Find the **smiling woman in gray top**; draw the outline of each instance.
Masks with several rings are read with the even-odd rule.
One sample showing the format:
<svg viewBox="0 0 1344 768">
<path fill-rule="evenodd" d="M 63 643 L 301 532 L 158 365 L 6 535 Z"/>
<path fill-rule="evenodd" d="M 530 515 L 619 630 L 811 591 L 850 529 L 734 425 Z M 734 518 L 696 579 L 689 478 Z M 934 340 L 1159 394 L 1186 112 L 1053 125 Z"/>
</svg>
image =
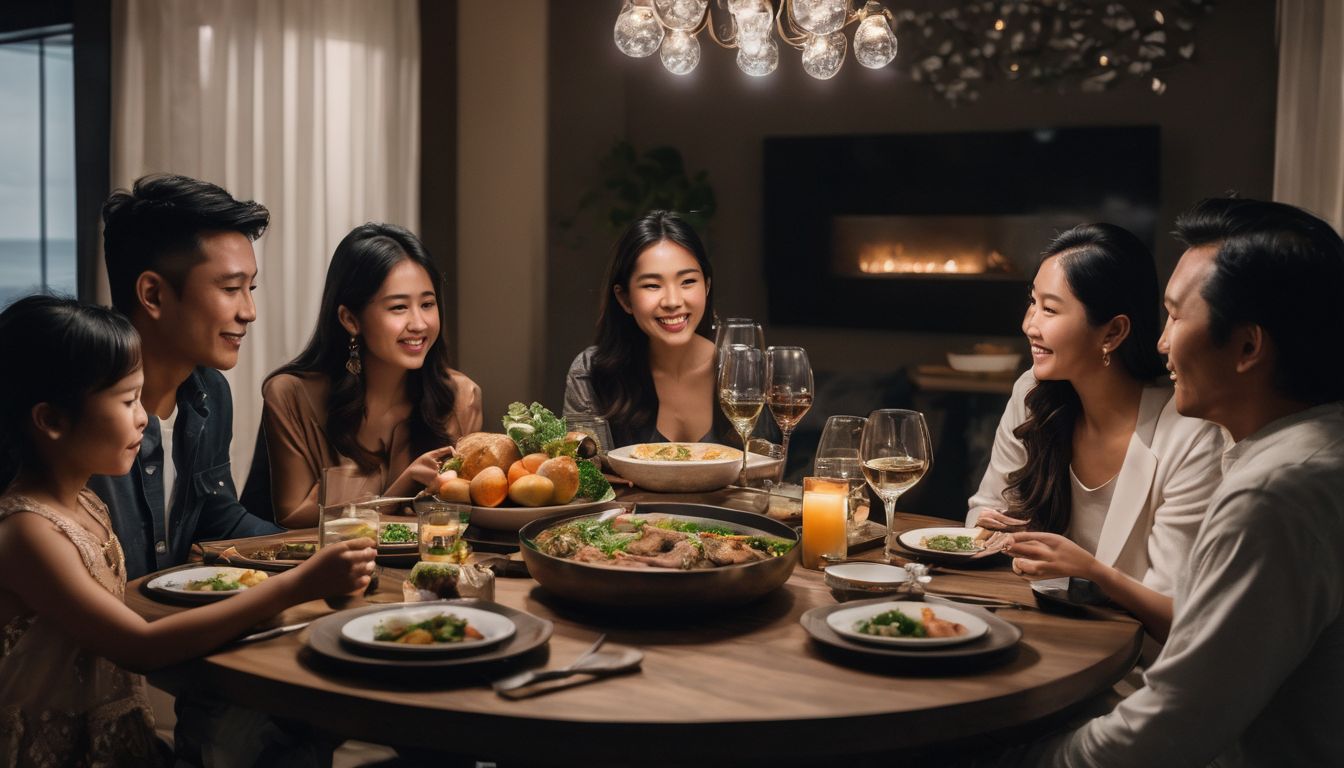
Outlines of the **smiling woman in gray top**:
<svg viewBox="0 0 1344 768">
<path fill-rule="evenodd" d="M 713 314 L 711 294 L 712 268 L 698 234 L 674 213 L 654 210 L 632 224 L 619 240 L 605 281 L 595 344 L 577 355 L 567 378 L 564 411 L 566 415 L 589 414 L 606 418 L 616 446 L 644 442 L 717 440 L 716 436 L 732 433 L 716 407 L 716 347 L 705 334 Z"/>
</svg>

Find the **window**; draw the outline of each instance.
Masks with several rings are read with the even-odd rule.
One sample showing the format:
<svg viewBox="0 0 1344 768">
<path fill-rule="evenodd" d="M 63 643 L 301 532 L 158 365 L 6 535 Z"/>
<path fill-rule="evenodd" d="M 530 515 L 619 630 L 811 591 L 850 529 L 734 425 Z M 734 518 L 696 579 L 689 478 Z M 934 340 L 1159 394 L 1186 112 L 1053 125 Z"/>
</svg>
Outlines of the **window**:
<svg viewBox="0 0 1344 768">
<path fill-rule="evenodd" d="M 0 35 L 0 152 L 0 308 L 23 295 L 44 290 L 73 295 L 77 293 L 74 102 L 72 38 L 69 26 Z"/>
</svg>

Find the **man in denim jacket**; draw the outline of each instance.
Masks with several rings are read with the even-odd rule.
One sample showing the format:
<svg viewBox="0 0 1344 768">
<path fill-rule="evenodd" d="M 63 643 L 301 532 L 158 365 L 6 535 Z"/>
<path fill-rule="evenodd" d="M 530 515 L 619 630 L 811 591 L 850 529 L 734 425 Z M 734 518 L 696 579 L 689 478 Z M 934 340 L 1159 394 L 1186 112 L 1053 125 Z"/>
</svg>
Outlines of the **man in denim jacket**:
<svg viewBox="0 0 1344 768">
<path fill-rule="evenodd" d="M 128 579 L 186 562 L 192 542 L 269 534 L 281 529 L 248 513 L 239 502 L 229 466 L 233 416 L 230 389 L 220 371 L 234 368 L 247 326 L 256 319 L 251 293 L 258 268 L 252 244 L 269 223 L 269 211 L 259 203 L 237 200 L 216 185 L 180 176 L 146 176 L 136 181 L 131 192 L 119 191 L 110 196 L 103 209 L 105 257 L 113 305 L 130 319 L 141 336 L 145 381 L 140 400 L 150 417 L 133 470 L 123 477 L 93 477 L 89 486 L 109 507 L 114 528 L 125 553 Z"/>
</svg>

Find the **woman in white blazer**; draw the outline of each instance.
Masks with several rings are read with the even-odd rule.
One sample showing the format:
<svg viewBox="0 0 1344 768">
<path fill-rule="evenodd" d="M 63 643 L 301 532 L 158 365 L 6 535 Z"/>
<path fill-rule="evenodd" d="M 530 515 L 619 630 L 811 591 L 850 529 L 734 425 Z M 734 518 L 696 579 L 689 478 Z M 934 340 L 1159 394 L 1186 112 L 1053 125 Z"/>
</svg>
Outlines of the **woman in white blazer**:
<svg viewBox="0 0 1344 768">
<path fill-rule="evenodd" d="M 967 521 L 987 528 L 1017 531 L 1009 547 L 1015 571 L 1030 578 L 1073 576 L 1091 579 L 1113 600 L 1139 617 L 1154 638 L 1164 639 L 1171 621 L 1171 597 L 1210 496 L 1220 481 L 1222 433 L 1210 423 L 1178 415 L 1170 387 L 1160 380 L 1165 366 L 1155 347 L 1160 334 L 1157 275 L 1151 254 L 1132 234 L 1111 224 L 1087 224 L 1062 233 L 1046 251 L 1034 280 L 1022 328 L 1031 345 L 1033 367 L 1018 380 L 996 434 L 990 465 L 976 495 L 971 498 Z"/>
</svg>

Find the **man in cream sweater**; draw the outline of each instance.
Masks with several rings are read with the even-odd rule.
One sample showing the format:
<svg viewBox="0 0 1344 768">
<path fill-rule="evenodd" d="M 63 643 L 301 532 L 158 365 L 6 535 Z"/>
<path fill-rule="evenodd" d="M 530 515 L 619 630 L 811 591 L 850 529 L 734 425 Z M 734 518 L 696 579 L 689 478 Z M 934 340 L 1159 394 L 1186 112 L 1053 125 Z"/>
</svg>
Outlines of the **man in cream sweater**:
<svg viewBox="0 0 1344 768">
<path fill-rule="evenodd" d="M 1159 347 L 1168 357 L 1178 412 L 1221 424 L 1231 439 L 1222 460 L 1224 479 L 1213 496 L 1176 591 L 1173 627 L 1162 653 L 1145 675 L 1145 686 L 1106 715 L 1030 750 L 1028 763 L 1059 766 L 1344 765 L 1344 425 L 1344 242 L 1324 221 L 1289 205 L 1240 199 L 1205 200 L 1177 220 L 1177 235 L 1187 246 L 1163 298 L 1170 316 Z"/>
</svg>

